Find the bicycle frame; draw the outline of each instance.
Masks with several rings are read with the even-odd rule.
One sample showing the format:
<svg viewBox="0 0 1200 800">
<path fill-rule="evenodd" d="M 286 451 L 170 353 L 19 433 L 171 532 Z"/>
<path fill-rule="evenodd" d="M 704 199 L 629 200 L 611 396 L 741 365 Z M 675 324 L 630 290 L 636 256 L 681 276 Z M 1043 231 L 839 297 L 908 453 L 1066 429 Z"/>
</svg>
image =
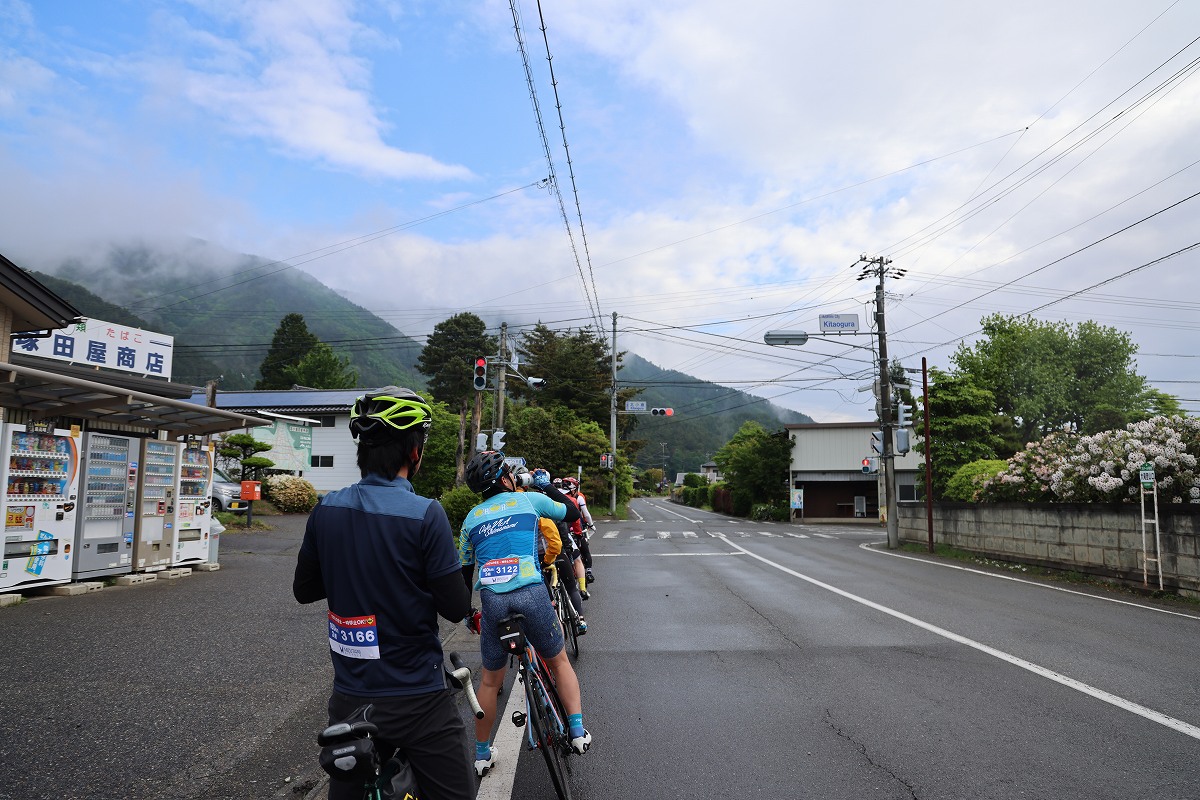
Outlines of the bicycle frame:
<svg viewBox="0 0 1200 800">
<path fill-rule="evenodd" d="M 546 662 L 524 635 L 522 626 L 523 649 L 513 655 L 518 660 L 518 676 L 524 686 L 526 713 L 520 721 L 514 713 L 514 723 L 526 726 L 526 739 L 530 749 L 541 749 L 559 800 L 572 800 L 568 778 L 571 772 L 569 730 L 566 711 L 558 694 L 553 674 Z"/>
</svg>

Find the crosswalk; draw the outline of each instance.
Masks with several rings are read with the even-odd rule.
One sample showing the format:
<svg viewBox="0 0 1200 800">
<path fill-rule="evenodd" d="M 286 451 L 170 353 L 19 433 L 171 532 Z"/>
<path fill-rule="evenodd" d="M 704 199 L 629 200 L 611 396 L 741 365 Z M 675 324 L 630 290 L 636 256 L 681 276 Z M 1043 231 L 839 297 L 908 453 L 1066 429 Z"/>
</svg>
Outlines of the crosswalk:
<svg viewBox="0 0 1200 800">
<path fill-rule="evenodd" d="M 877 536 L 879 532 L 869 531 L 848 531 L 837 533 L 830 533 L 810 531 L 806 533 L 785 531 L 747 530 L 719 531 L 673 531 L 661 530 L 653 532 L 626 532 L 619 529 L 611 529 L 601 532 L 601 538 L 606 540 L 623 538 L 633 541 L 640 541 L 648 539 L 663 540 L 679 539 L 686 540 L 697 540 L 703 535 L 714 538 L 754 538 L 759 537 L 780 539 L 784 538 L 807 539 L 813 538 L 828 539 L 839 539 L 842 535 L 857 536 Z"/>
</svg>

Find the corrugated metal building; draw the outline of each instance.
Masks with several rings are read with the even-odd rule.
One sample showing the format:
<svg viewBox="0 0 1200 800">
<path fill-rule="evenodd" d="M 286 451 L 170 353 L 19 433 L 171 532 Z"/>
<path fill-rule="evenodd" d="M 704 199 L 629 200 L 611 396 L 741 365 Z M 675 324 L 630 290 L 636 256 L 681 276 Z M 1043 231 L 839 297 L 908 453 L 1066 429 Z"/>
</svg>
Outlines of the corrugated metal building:
<svg viewBox="0 0 1200 800">
<path fill-rule="evenodd" d="M 803 518 L 808 519 L 863 519 L 875 521 L 880 519 L 880 508 L 884 505 L 880 473 L 865 474 L 861 460 L 874 455 L 870 445 L 870 433 L 880 428 L 876 422 L 790 424 L 785 426 L 793 443 L 790 478 L 792 489 L 802 489 L 804 493 Z M 916 487 L 922 457 L 913 450 L 905 455 L 895 457 L 898 500 L 917 500 Z"/>
</svg>

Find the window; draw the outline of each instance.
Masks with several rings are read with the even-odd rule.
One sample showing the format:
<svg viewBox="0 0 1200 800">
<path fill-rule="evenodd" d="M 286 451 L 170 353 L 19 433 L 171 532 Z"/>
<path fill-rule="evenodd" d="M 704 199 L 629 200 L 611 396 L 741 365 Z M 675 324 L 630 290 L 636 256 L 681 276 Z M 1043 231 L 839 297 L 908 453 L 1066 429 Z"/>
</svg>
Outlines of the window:
<svg viewBox="0 0 1200 800">
<path fill-rule="evenodd" d="M 901 484 L 897 486 L 897 499 L 900 501 L 915 501 L 919 499 L 917 495 L 917 487 L 913 484 Z"/>
<path fill-rule="evenodd" d="M 310 466 L 314 468 L 332 468 L 334 465 L 334 456 L 330 455 L 312 455 L 310 458 Z"/>
<path fill-rule="evenodd" d="M 319 415 L 312 418 L 320 421 L 320 427 L 336 427 L 336 415 Z"/>
</svg>

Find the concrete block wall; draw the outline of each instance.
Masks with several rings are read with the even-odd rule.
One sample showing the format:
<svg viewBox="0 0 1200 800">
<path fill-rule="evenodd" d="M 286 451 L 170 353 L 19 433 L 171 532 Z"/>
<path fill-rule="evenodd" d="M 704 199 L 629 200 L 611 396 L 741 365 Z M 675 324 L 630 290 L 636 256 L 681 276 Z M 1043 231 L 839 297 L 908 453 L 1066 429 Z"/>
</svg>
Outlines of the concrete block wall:
<svg viewBox="0 0 1200 800">
<path fill-rule="evenodd" d="M 934 542 L 1004 560 L 1014 560 L 1120 580 L 1130 584 L 1142 585 L 1142 522 L 1140 506 L 1111 506 L 1084 504 L 983 504 L 935 503 L 933 510 Z M 1200 507 L 1193 505 L 1160 507 L 1160 542 L 1164 586 L 1187 594 L 1200 595 Z M 900 503 L 897 513 L 900 541 L 924 543 L 929 539 L 925 505 L 918 503 Z M 1153 557 L 1154 545 L 1154 525 L 1147 525 L 1145 544 Z M 1149 583 L 1157 589 L 1157 574 L 1153 562 L 1149 566 Z"/>
</svg>

